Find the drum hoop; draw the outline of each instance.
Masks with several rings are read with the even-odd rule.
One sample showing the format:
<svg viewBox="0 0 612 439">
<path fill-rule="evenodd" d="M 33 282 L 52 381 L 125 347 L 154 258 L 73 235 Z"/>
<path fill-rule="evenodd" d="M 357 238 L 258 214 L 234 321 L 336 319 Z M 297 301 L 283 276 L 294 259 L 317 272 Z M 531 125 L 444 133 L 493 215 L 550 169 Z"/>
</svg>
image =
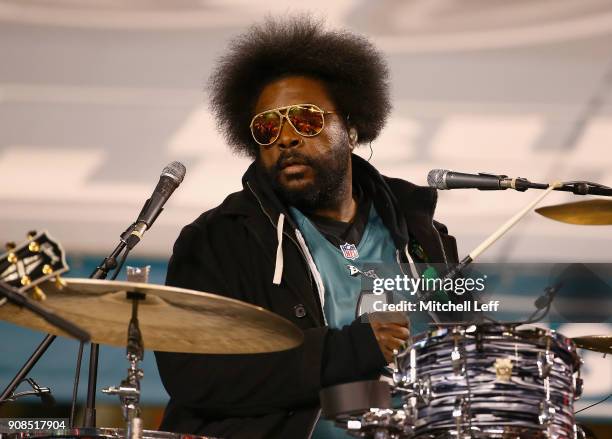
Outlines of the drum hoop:
<svg viewBox="0 0 612 439">
<path fill-rule="evenodd" d="M 484 328 L 481 332 L 477 329 L 470 331 L 472 327 L 476 328 L 474 324 L 458 324 L 455 326 L 448 326 L 441 328 L 435 328 L 418 334 L 413 337 L 413 343 L 407 349 L 408 351 L 412 349 L 424 349 L 429 348 L 446 341 L 450 337 L 456 335 L 464 339 L 473 340 L 479 331 L 482 335 L 483 342 L 487 340 L 501 340 L 522 341 L 528 344 L 541 348 L 545 348 L 546 344 L 542 339 L 549 336 L 552 342 L 551 347 L 552 351 L 560 350 L 563 354 L 567 355 L 572 359 L 571 363 L 574 367 L 575 371 L 579 370 L 582 363 L 575 344 L 571 339 L 561 334 L 554 330 L 536 327 L 516 329 L 516 325 L 492 324 L 487 324 L 481 325 L 477 328 Z"/>
<path fill-rule="evenodd" d="M 17 433 L 6 435 L 7 439 L 47 438 L 78 438 L 82 437 L 93 438 L 107 438 L 114 439 L 125 438 L 125 429 L 117 428 L 89 427 L 91 428 L 75 428 L 51 430 L 43 430 Z M 189 434 L 183 434 L 163 431 L 151 430 L 143 430 L 143 439 L 214 439 L 214 438 Z"/>
</svg>

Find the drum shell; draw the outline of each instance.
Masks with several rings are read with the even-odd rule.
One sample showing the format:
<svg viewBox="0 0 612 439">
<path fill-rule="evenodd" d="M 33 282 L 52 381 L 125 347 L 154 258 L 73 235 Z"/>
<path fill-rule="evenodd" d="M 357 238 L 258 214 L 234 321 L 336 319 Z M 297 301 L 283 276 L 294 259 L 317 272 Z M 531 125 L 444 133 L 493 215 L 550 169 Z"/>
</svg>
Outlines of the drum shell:
<svg viewBox="0 0 612 439">
<path fill-rule="evenodd" d="M 452 326 L 427 332 L 416 337 L 412 345 L 399 356 L 400 373 L 404 376 L 405 386 L 412 391 L 407 399 L 412 409 L 411 415 L 417 439 L 455 437 L 458 429 L 467 429 L 475 437 L 546 437 L 551 434 L 561 438 L 574 438 L 575 423 L 572 406 L 580 392 L 576 385 L 581 363 L 574 344 L 571 340 L 553 331 L 538 328 L 518 329 L 514 326 L 492 325 Z M 549 412 L 555 410 L 550 423 L 540 417 Z M 511 371 L 505 370 L 500 365 L 510 366 Z"/>
</svg>

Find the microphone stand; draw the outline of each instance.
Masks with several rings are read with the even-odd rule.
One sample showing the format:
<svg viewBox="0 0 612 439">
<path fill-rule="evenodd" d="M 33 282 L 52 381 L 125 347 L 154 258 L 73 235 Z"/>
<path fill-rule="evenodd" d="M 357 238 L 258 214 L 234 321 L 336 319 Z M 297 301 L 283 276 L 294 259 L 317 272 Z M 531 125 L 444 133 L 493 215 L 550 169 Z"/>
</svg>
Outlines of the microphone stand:
<svg viewBox="0 0 612 439">
<path fill-rule="evenodd" d="M 33 302 L 14 288 L 7 284 L 0 281 L 0 296 L 4 296 L 11 302 L 21 307 L 25 308 L 44 319 L 49 323 L 81 341 L 86 342 L 90 340 L 90 334 L 82 329 L 63 318 L 47 310 L 43 307 Z M 20 384 L 42 356 L 57 336 L 48 334 L 45 338 L 18 372 L 5 389 L 0 396 L 0 404 L 6 401 L 16 388 Z"/>
<path fill-rule="evenodd" d="M 93 279 L 106 279 L 110 270 L 116 269 L 115 273 L 112 279 L 116 278 L 123 263 L 126 259 L 129 252 L 139 243 L 143 233 L 150 228 L 163 210 L 160 206 L 152 216 L 145 221 L 138 220 L 130 225 L 120 236 L 120 242 L 111 253 L 108 257 L 107 256 L 89 277 Z M 92 342 L 90 350 L 87 398 L 83 426 L 85 428 L 89 427 L 94 428 L 96 423 L 95 398 L 99 353 L 99 345 Z M 152 198 L 151 196 L 145 203 L 137 218 L 142 218 L 145 213 L 150 209 Z M 125 251 L 118 268 L 117 258 L 125 249 Z M 76 390 L 75 389 L 72 404 L 74 408 L 76 404 Z M 78 386 L 78 378 L 75 376 L 75 388 Z M 79 351 L 79 363 L 83 351 Z"/>
<path fill-rule="evenodd" d="M 570 181 L 566 182 L 563 182 L 553 190 L 559 191 L 570 192 L 577 195 L 594 195 L 612 197 L 612 188 L 598 183 L 583 181 Z M 550 185 L 542 183 L 535 183 L 523 178 L 515 178 L 511 179 L 507 179 L 503 182 L 504 186 L 503 189 L 511 188 L 512 189 L 523 192 L 529 189 L 547 189 Z M 506 176 L 498 176 L 502 178 Z"/>
<path fill-rule="evenodd" d="M 99 344 L 91 343 L 88 373 L 88 383 L 86 405 L 83 425 L 84 429 L 89 427 L 94 428 L 96 424 L 96 411 L 95 406 L 96 402 L 95 397 L 97 382 L 97 377 L 99 354 Z M 90 279 L 106 279 L 110 271 L 117 268 L 117 258 L 128 246 L 128 238 L 136 223 L 132 223 L 120 236 L 120 242 L 115 248 L 90 275 Z M 76 390 L 73 394 L 73 400 L 72 402 L 73 408 L 76 404 Z M 79 352 L 78 362 L 81 362 L 82 351 Z M 78 377 L 75 377 L 75 387 L 78 386 Z M 126 249 L 129 252 L 131 248 Z"/>
</svg>

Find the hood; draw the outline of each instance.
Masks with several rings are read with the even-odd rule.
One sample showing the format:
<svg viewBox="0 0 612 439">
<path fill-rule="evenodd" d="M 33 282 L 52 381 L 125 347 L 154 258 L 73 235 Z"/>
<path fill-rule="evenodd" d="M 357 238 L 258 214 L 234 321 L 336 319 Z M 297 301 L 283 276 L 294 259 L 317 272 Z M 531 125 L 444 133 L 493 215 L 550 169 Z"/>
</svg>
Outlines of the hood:
<svg viewBox="0 0 612 439">
<path fill-rule="evenodd" d="M 352 161 L 353 179 L 373 201 L 377 211 L 393 234 L 406 229 L 405 218 L 413 218 L 418 221 L 424 221 L 431 225 L 437 201 L 437 191 L 431 187 L 419 186 L 398 178 L 383 177 L 369 162 L 352 153 Z M 293 227 L 297 227 L 291 219 L 286 206 L 281 201 L 273 190 L 267 177 L 257 164 L 253 161 L 242 178 L 243 189 L 248 193 L 255 193 L 259 201 L 272 218 L 276 219 L 280 214 L 284 214 L 288 221 Z"/>
<path fill-rule="evenodd" d="M 411 239 L 415 239 L 433 259 L 442 260 L 441 242 L 433 225 L 433 217 L 437 200 L 437 193 L 435 189 L 416 185 L 401 179 L 384 177 L 367 161 L 352 153 L 353 179 L 370 198 L 383 222 L 390 232 L 398 249 L 404 249 Z M 257 208 L 257 215 L 263 209 L 277 229 L 277 243 L 274 283 L 279 284 L 282 276 L 283 264 L 282 242 L 284 233 L 292 233 L 303 247 L 306 247 L 300 233 L 287 208 L 274 192 L 265 173 L 254 161 L 243 175 L 242 181 L 244 190 L 255 202 L 250 208 L 242 203 L 235 203 L 234 207 L 247 216 L 252 208 Z M 308 256 L 308 249 L 302 248 Z"/>
</svg>

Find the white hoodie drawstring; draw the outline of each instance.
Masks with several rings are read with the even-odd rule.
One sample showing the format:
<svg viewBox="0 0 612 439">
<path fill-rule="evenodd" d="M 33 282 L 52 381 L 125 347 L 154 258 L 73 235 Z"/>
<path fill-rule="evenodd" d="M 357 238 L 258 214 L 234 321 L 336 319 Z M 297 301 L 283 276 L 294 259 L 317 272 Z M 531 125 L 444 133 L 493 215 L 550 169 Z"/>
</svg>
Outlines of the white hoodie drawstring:
<svg viewBox="0 0 612 439">
<path fill-rule="evenodd" d="M 277 224 L 277 239 L 278 243 L 276 255 L 275 269 L 274 274 L 273 280 L 273 284 L 280 285 L 283 271 L 283 265 L 284 263 L 282 245 L 283 238 L 284 220 L 285 216 L 282 212 L 279 216 Z"/>
</svg>

